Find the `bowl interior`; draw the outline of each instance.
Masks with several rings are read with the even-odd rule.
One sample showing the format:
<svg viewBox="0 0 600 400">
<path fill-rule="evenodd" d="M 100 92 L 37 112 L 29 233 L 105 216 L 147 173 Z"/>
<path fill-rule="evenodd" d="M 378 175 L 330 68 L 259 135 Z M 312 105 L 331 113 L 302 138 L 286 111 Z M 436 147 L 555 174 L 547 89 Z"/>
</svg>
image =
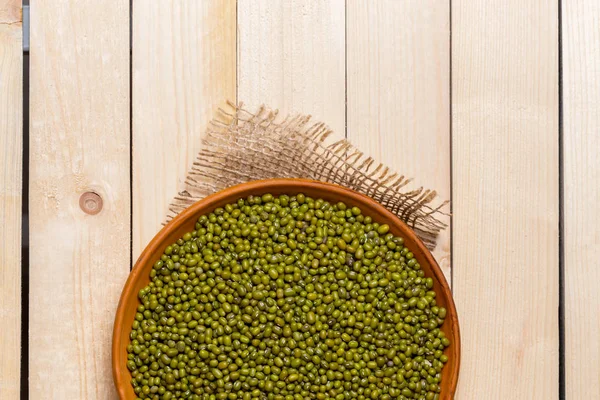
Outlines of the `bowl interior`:
<svg viewBox="0 0 600 400">
<path fill-rule="evenodd" d="M 456 389 L 460 359 L 460 340 L 458 322 L 456 311 L 449 287 L 438 265 L 430 253 L 412 231 L 403 222 L 382 206 L 368 197 L 340 186 L 314 181 L 299 179 L 274 179 L 263 181 L 255 181 L 235 186 L 210 196 L 186 209 L 158 233 L 143 251 L 128 279 L 122 293 L 118 307 L 114 326 L 112 356 L 114 381 L 121 400 L 135 399 L 136 397 L 130 382 L 131 376 L 126 366 L 127 356 L 126 348 L 129 343 L 129 334 L 139 301 L 137 297 L 138 292 L 149 283 L 151 269 L 155 261 L 160 258 L 167 246 L 173 243 L 185 233 L 194 230 L 195 223 L 201 215 L 210 213 L 215 209 L 249 196 L 270 193 L 274 195 L 286 194 L 291 195 L 302 193 L 315 199 L 319 198 L 332 202 L 342 201 L 351 207 L 358 206 L 364 214 L 372 217 L 374 221 L 389 224 L 391 233 L 405 238 L 405 244 L 413 253 L 420 264 L 426 276 L 433 278 L 437 304 L 447 309 L 447 317 L 441 329 L 452 342 L 445 352 L 449 359 L 442 372 L 442 381 L 440 399 L 452 399 Z"/>
</svg>

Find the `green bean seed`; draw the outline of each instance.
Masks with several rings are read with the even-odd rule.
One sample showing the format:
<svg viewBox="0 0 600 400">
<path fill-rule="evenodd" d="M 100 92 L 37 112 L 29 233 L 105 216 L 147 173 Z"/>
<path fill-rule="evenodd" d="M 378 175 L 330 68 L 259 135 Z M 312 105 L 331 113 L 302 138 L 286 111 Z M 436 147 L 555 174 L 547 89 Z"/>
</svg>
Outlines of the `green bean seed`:
<svg viewBox="0 0 600 400">
<path fill-rule="evenodd" d="M 152 267 L 149 284 L 137 293 L 140 303 L 132 321 L 126 365 L 131 374 L 133 389 L 138 399 L 291 400 L 318 399 L 440 399 L 441 372 L 449 357 L 444 352 L 451 343 L 441 329 L 448 311 L 437 302 L 433 278 L 425 276 L 417 258 L 404 244 L 404 240 L 390 232 L 390 227 L 363 215 L 359 208 L 312 198 L 302 194 L 276 196 L 265 193 L 228 204 L 198 218 L 195 228 L 167 247 Z"/>
</svg>

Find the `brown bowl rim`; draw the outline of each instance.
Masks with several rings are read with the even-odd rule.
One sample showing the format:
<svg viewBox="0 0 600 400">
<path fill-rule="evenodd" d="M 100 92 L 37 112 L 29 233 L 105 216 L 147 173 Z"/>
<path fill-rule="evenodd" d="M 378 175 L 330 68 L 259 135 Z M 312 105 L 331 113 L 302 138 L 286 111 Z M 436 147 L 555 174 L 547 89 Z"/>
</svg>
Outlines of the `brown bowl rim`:
<svg viewBox="0 0 600 400">
<path fill-rule="evenodd" d="M 454 349 L 454 354 L 452 362 L 448 362 L 444 368 L 450 368 L 449 377 L 444 378 L 448 385 L 444 395 L 444 400 L 454 398 L 458 381 L 461 353 L 460 331 L 457 313 L 451 290 L 442 271 L 431 253 L 409 226 L 387 209 L 372 198 L 345 187 L 338 185 L 315 180 L 295 178 L 278 178 L 252 181 L 232 186 L 208 196 L 185 209 L 162 228 L 143 250 L 131 271 L 122 291 L 116 313 L 113 330 L 112 349 L 112 368 L 114 384 L 121 400 L 125 400 L 127 395 L 125 391 L 125 387 L 130 387 L 130 377 L 128 367 L 119 365 L 119 349 L 121 345 L 121 333 L 125 326 L 124 316 L 127 300 L 132 297 L 137 300 L 137 294 L 133 293 L 135 282 L 142 277 L 143 266 L 151 262 L 150 257 L 157 247 L 163 246 L 167 237 L 204 209 L 212 211 L 215 203 L 220 203 L 226 199 L 237 199 L 249 195 L 248 191 L 260 191 L 266 194 L 279 186 L 297 186 L 298 192 L 302 192 L 303 186 L 333 192 L 343 202 L 350 200 L 355 203 L 367 203 L 370 207 L 375 209 L 389 221 L 398 227 L 402 234 L 416 245 L 430 267 L 444 297 L 447 301 L 447 319 L 445 323 L 450 322 L 451 345 Z"/>
</svg>

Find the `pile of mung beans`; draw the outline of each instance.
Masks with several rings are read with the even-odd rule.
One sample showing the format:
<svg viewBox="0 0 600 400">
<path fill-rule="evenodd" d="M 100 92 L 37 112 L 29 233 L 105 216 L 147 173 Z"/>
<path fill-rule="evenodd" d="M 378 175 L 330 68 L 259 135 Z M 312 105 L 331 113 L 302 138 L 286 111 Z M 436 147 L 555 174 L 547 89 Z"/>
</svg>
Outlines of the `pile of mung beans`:
<svg viewBox="0 0 600 400">
<path fill-rule="evenodd" d="M 439 399 L 441 371 L 448 358 L 443 352 L 450 342 L 440 329 L 447 311 L 437 305 L 432 277 L 425 277 L 418 262 L 401 238 L 389 233 L 389 226 L 375 222 L 358 208 L 311 198 L 299 193 L 294 196 L 265 194 L 238 200 L 199 218 L 194 230 L 167 247 L 151 271 L 151 282 L 138 293 L 140 301 L 130 335 L 127 366 L 132 376 L 131 383 L 138 399 L 242 400 L 369 399 Z"/>
</svg>

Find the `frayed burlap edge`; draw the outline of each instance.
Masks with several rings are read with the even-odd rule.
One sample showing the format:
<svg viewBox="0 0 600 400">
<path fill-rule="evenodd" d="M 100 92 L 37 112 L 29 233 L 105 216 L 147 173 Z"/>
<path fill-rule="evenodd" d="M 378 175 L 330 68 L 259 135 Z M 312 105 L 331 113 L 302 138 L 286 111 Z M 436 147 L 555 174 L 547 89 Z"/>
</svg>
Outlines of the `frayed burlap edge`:
<svg viewBox="0 0 600 400">
<path fill-rule="evenodd" d="M 202 147 L 186 177 L 184 189 L 172 200 L 165 224 L 184 209 L 207 196 L 230 186 L 249 181 L 273 178 L 306 178 L 339 184 L 371 197 L 388 209 L 409 225 L 430 249 L 434 248 L 438 233 L 447 226 L 441 219 L 448 214 L 443 211 L 448 201 L 438 201 L 435 191 L 422 188 L 410 188 L 411 179 L 392 171 L 384 165 L 365 155 L 345 139 L 328 145 L 324 143 L 333 131 L 322 122 L 310 122 L 309 115 L 298 115 L 282 118 L 278 116 L 278 111 L 262 106 L 254 113 L 245 110 L 241 103 L 237 106 L 231 102 L 227 102 L 227 109 L 219 109 L 218 115 L 210 123 L 202 143 Z"/>
</svg>

